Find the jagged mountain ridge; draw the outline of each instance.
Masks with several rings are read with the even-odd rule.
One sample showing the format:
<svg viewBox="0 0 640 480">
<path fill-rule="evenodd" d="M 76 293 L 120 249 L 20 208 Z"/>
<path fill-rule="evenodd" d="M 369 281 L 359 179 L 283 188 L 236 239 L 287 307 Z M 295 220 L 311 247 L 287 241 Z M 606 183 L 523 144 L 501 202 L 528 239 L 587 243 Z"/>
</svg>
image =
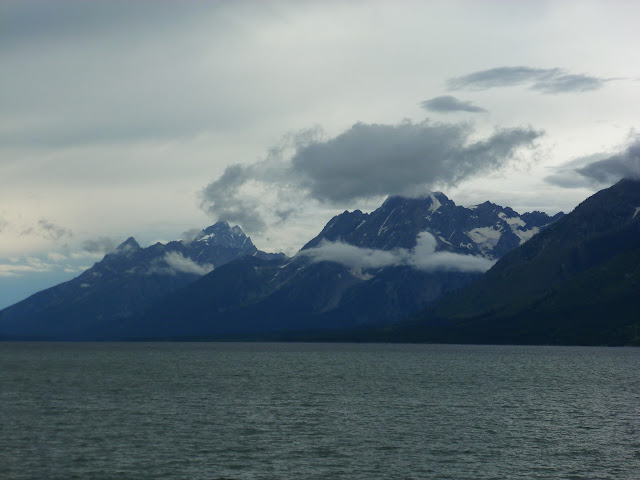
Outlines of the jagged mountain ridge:
<svg viewBox="0 0 640 480">
<path fill-rule="evenodd" d="M 321 241 L 338 241 L 364 248 L 387 250 L 399 248 L 412 249 L 416 244 L 419 232 L 428 231 L 436 238 L 438 250 L 481 256 L 491 259 L 499 258 L 507 252 L 523 243 L 547 225 L 562 217 L 564 213 L 559 213 L 552 217 L 537 211 L 520 215 L 512 209 L 487 202 L 471 207 L 458 206 L 441 192 L 435 192 L 421 198 L 389 197 L 382 206 L 369 214 L 356 210 L 352 212 L 347 211 L 333 218 L 325 227 L 320 234 L 305 245 L 302 250 L 317 247 Z"/>
<path fill-rule="evenodd" d="M 190 242 L 176 241 L 143 248 L 132 238 L 76 279 L 41 292 L 0 313 L 0 332 L 70 339 L 103 338 L 157 338 L 212 335 L 233 332 L 262 332 L 320 328 L 343 328 L 356 325 L 399 321 L 445 294 L 462 287 L 481 274 L 477 271 L 439 270 L 424 271 L 405 264 L 376 265 L 355 269 L 338 261 L 318 261 L 308 254 L 325 242 L 341 242 L 355 247 L 387 252 L 411 252 L 423 232 L 429 232 L 436 240 L 436 250 L 495 259 L 556 219 L 539 212 L 523 215 L 488 202 L 471 208 L 458 207 L 442 193 L 431 193 L 421 198 L 389 197 L 380 208 L 368 214 L 358 211 L 339 214 L 291 260 L 283 255 L 260 252 L 239 228 L 220 222 L 202 231 Z"/>
<path fill-rule="evenodd" d="M 400 329 L 393 334 L 397 337 L 413 338 L 419 341 L 438 341 L 476 343 L 535 343 L 539 344 L 640 345 L 640 180 L 625 179 L 595 194 L 583 202 L 572 212 L 517 249 L 504 256 L 493 268 L 471 285 L 443 299 L 422 315 L 418 323 Z"/>
<path fill-rule="evenodd" d="M 162 300 L 143 316 L 125 322 L 118 327 L 118 335 L 132 335 L 139 338 L 170 337 L 174 338 L 225 334 L 285 331 L 298 329 L 341 328 L 384 322 L 398 321 L 416 312 L 426 304 L 478 277 L 480 272 L 448 270 L 424 271 L 405 265 L 376 266 L 356 270 L 336 261 L 314 261 L 310 252 L 328 242 L 340 242 L 356 247 L 389 252 L 414 249 L 421 233 L 429 231 L 437 240 L 437 249 L 466 255 L 473 254 L 492 259 L 525 240 L 563 214 L 553 217 L 537 212 L 520 216 L 514 211 L 487 202 L 474 208 L 458 207 L 442 193 L 434 193 L 418 199 L 391 197 L 372 213 L 346 212 L 331 219 L 319 235 L 305 245 L 293 259 L 272 262 L 246 257 L 230 263 Z M 483 237 L 475 236 L 480 229 L 492 230 L 495 241 L 486 248 Z"/>
<path fill-rule="evenodd" d="M 96 326 L 139 313 L 167 294 L 185 286 L 214 269 L 242 256 L 248 255 L 265 259 L 286 257 L 281 254 L 269 254 L 259 251 L 251 241 L 238 226 L 231 227 L 228 223 L 223 221 L 204 229 L 192 241 L 173 241 L 165 244 L 157 243 L 143 249 L 134 238 L 130 237 L 100 261 L 74 279 L 40 292 L 0 312 L 0 330 L 3 334 L 48 337 L 80 338 Z"/>
</svg>

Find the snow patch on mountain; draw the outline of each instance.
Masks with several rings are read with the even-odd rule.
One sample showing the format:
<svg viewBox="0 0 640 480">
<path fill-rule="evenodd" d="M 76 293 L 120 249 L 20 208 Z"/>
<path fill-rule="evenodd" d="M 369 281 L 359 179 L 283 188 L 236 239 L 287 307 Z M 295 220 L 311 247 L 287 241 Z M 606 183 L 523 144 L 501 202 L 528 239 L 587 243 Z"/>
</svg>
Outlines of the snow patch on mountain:
<svg viewBox="0 0 640 480">
<path fill-rule="evenodd" d="M 491 268 L 495 262 L 486 258 L 477 256 L 461 254 L 445 251 L 436 251 L 437 243 L 436 239 L 428 232 L 421 232 L 418 236 L 417 245 L 413 250 L 410 265 L 419 270 L 426 271 L 449 271 L 472 272 L 484 272 Z"/>
<path fill-rule="evenodd" d="M 444 243 L 449 244 L 447 245 L 452 245 L 451 242 L 446 239 L 440 235 L 438 235 L 438 238 Z"/>
<path fill-rule="evenodd" d="M 431 204 L 429 208 L 430 213 L 431 212 L 435 212 L 440 208 L 441 204 L 439 200 L 435 197 L 433 193 L 429 194 L 431 200 Z"/>
<path fill-rule="evenodd" d="M 519 227 L 524 227 L 526 226 L 526 222 L 524 222 L 521 218 L 517 217 L 507 217 L 505 213 L 501 212 L 497 215 L 508 224 L 514 232 Z"/>
<path fill-rule="evenodd" d="M 389 215 L 386 218 L 378 231 L 377 235 L 379 236 L 388 228 L 385 228 L 385 226 L 387 222 L 396 209 L 393 209 Z"/>
<path fill-rule="evenodd" d="M 502 235 L 501 232 L 493 227 L 480 227 L 470 230 L 467 234 L 478 246 L 483 253 L 490 253 L 498 243 Z"/>
<path fill-rule="evenodd" d="M 520 239 L 520 245 L 524 243 L 530 239 L 539 232 L 540 229 L 537 227 L 532 227 L 531 229 L 527 230 L 519 230 L 521 229 L 514 230 L 514 234 Z"/>
<path fill-rule="evenodd" d="M 540 228 L 535 226 L 528 229 L 524 228 L 527 226 L 526 222 L 519 217 L 508 217 L 503 211 L 497 214 L 504 222 L 508 224 L 512 231 L 520 240 L 519 244 L 521 245 L 527 241 L 540 231 Z"/>
<path fill-rule="evenodd" d="M 202 241 L 208 243 L 209 240 L 213 240 L 216 236 L 216 233 L 213 233 L 206 235 L 198 239 L 197 241 Z"/>
<path fill-rule="evenodd" d="M 203 230 L 192 239 L 190 243 L 203 244 L 207 246 L 221 246 L 229 248 L 251 248 L 253 245 L 249 237 L 246 236 L 240 227 L 236 225 L 232 227 L 225 221 L 220 221 L 215 224 Z"/>
<path fill-rule="evenodd" d="M 249 238 L 244 235 L 241 231 L 239 233 L 233 229 L 229 232 L 225 232 L 225 234 L 221 234 L 220 232 L 214 232 L 201 237 L 196 240 L 198 242 L 202 242 L 211 245 L 219 244 L 229 246 L 233 248 L 241 248 L 246 245 Z"/>
</svg>

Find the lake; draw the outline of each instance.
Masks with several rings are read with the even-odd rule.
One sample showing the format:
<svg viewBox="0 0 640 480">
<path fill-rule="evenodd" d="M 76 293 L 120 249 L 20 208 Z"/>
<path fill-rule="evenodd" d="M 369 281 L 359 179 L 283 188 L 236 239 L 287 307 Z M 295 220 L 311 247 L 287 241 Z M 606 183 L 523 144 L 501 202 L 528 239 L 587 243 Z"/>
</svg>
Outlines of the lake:
<svg viewBox="0 0 640 480">
<path fill-rule="evenodd" d="M 364 344 L 190 343 L 0 343 L 0 479 L 383 479 L 640 479 L 640 349 L 612 348 Z"/>
</svg>

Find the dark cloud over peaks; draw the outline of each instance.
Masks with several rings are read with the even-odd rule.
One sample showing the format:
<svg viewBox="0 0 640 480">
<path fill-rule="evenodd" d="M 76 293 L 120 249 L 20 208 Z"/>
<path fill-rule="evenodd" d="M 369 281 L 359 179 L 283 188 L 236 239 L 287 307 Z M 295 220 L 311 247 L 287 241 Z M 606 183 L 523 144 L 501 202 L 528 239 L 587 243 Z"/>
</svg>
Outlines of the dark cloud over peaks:
<svg viewBox="0 0 640 480">
<path fill-rule="evenodd" d="M 295 211 L 298 204 L 310 200 L 338 206 L 347 205 L 359 199 L 396 194 L 410 195 L 440 185 L 454 185 L 466 179 L 500 169 L 514 159 L 519 148 L 531 148 L 542 132 L 526 127 L 496 130 L 490 137 L 477 141 L 470 140 L 474 132 L 471 125 L 405 121 L 395 125 L 358 123 L 334 138 L 322 139 L 317 131 L 315 136 L 305 132 L 301 138 L 291 134 L 287 140 L 288 147 L 274 149 L 264 161 L 249 165 L 232 165 L 216 180 L 207 186 L 202 193 L 202 206 L 211 216 L 241 224 L 244 229 L 250 232 L 260 231 L 273 221 L 282 221 Z M 250 195 L 252 188 L 270 192 L 277 198 L 274 206 L 266 207 L 262 197 L 257 194 Z M 267 221 L 265 215 L 267 207 L 273 220 Z M 284 217 L 272 214 L 276 211 L 287 213 Z M 283 155 L 284 151 L 291 152 L 289 157 Z"/>
<path fill-rule="evenodd" d="M 636 135 L 621 152 L 611 155 L 600 153 L 577 159 L 561 167 L 553 174 L 544 179 L 549 183 L 567 188 L 596 187 L 613 184 L 623 178 L 640 179 L 640 136 Z"/>
<path fill-rule="evenodd" d="M 431 187 L 437 184 L 454 185 L 466 178 L 500 168 L 509 161 L 517 148 L 530 145 L 541 133 L 529 128 L 520 128 L 499 130 L 485 140 L 468 143 L 473 130 L 467 124 L 432 124 L 427 121 L 416 123 L 407 121 L 396 125 L 374 124 L 358 124 L 334 138 L 309 145 L 297 152 L 292 159 L 292 170 L 315 199 L 325 202 L 339 203 L 378 195 L 405 194 L 415 191 L 417 187 Z"/>
<path fill-rule="evenodd" d="M 113 251 L 117 248 L 117 243 L 113 238 L 107 237 L 97 237 L 99 238 L 85 240 L 82 244 L 82 250 L 91 253 L 101 254 L 105 253 L 109 253 Z"/>
<path fill-rule="evenodd" d="M 38 226 L 41 232 L 45 238 L 54 240 L 58 240 L 64 237 L 69 237 L 73 236 L 72 231 L 66 228 L 60 226 L 49 221 L 45 219 L 40 219 L 38 222 Z"/>
<path fill-rule="evenodd" d="M 424 101 L 420 104 L 425 110 L 444 113 L 455 112 L 483 113 L 488 111 L 485 109 L 474 105 L 469 101 L 463 101 L 453 96 L 448 95 L 444 96 L 435 97 L 429 100 Z"/>
<path fill-rule="evenodd" d="M 640 136 L 637 136 L 625 150 L 602 160 L 596 161 L 585 166 L 577 170 L 578 173 L 601 184 L 612 184 L 623 178 L 640 179 Z"/>
<path fill-rule="evenodd" d="M 246 231 L 254 233 L 264 231 L 266 224 L 260 212 L 260 202 L 252 198 L 242 195 L 241 189 L 246 183 L 259 178 L 255 174 L 256 166 L 245 166 L 236 164 L 227 167 L 221 177 L 208 185 L 202 192 L 203 199 L 201 205 L 206 212 L 218 219 L 240 224 Z"/>
<path fill-rule="evenodd" d="M 607 81 L 612 80 L 581 74 L 570 74 L 559 68 L 544 69 L 522 66 L 514 67 L 498 67 L 469 74 L 449 79 L 447 83 L 449 89 L 454 90 L 466 89 L 479 90 L 520 85 L 526 85 L 531 89 L 546 94 L 553 94 L 596 90 L 603 87 Z"/>
</svg>

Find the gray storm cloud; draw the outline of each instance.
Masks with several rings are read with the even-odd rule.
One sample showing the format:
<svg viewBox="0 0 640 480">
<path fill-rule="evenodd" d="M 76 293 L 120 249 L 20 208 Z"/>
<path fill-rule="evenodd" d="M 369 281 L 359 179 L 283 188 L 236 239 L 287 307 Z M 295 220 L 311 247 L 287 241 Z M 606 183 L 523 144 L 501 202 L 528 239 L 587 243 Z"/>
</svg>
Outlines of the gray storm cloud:
<svg viewBox="0 0 640 480">
<path fill-rule="evenodd" d="M 498 130 L 487 139 L 470 143 L 471 127 L 463 124 L 431 124 L 426 121 L 418 124 L 407 121 L 398 125 L 358 124 L 340 135 L 325 142 L 313 143 L 296 152 L 292 160 L 292 169 L 301 179 L 302 184 L 317 200 L 338 203 L 375 195 L 406 194 L 426 185 L 440 183 L 455 185 L 464 179 L 500 168 L 510 160 L 517 148 L 529 145 L 542 134 L 530 128 L 519 128 Z"/>
<path fill-rule="evenodd" d="M 553 94 L 590 91 L 602 88 L 606 82 L 611 80 L 583 74 L 571 74 L 560 68 L 551 68 L 547 69 L 522 66 L 514 67 L 498 67 L 486 70 L 474 72 L 466 75 L 449 79 L 447 83 L 449 89 L 454 90 L 467 89 L 482 90 L 499 87 L 506 87 L 520 85 L 527 85 L 531 90 L 535 90 L 545 94 Z"/>
<path fill-rule="evenodd" d="M 242 195 L 241 188 L 244 184 L 256 179 L 255 166 L 245 166 L 237 164 L 227 167 L 221 177 L 207 186 L 202 193 L 203 199 L 201 206 L 210 214 L 221 220 L 225 220 L 231 223 L 239 223 L 247 232 L 260 232 L 265 229 L 266 223 L 260 211 L 260 201 Z"/>
<path fill-rule="evenodd" d="M 184 231 L 181 236 L 181 240 L 185 243 L 190 243 L 200 234 L 202 230 L 198 228 L 194 228 Z"/>
<path fill-rule="evenodd" d="M 603 87 L 608 80 L 581 74 L 565 74 L 546 79 L 535 83 L 531 87 L 532 90 L 537 90 L 546 94 L 556 94 L 570 92 L 583 92 L 597 90 Z"/>
<path fill-rule="evenodd" d="M 112 252 L 117 248 L 117 244 L 115 240 L 109 237 L 100 237 L 93 239 L 88 239 L 83 241 L 81 246 L 82 250 L 91 253 L 108 253 Z"/>
<path fill-rule="evenodd" d="M 408 266 L 418 270 L 430 272 L 441 271 L 482 272 L 486 271 L 495 263 L 485 258 L 442 251 L 436 251 L 437 241 L 429 232 L 423 232 L 418 236 L 416 247 L 410 250 L 400 249 L 389 251 L 362 248 L 340 242 L 331 242 L 323 241 L 318 247 L 301 251 L 300 255 L 308 256 L 313 262 L 329 261 L 339 263 L 358 272 L 365 270 L 394 266 Z"/>
<path fill-rule="evenodd" d="M 38 222 L 38 226 L 40 230 L 45 238 L 54 240 L 58 240 L 64 237 L 70 237 L 74 235 L 71 230 L 60 226 L 48 220 L 44 219 L 40 219 Z"/>
<path fill-rule="evenodd" d="M 38 219 L 37 225 L 26 228 L 22 230 L 21 235 L 25 236 L 30 235 L 36 235 L 47 240 L 57 241 L 67 237 L 72 237 L 73 233 L 71 230 L 56 224 L 44 218 Z"/>
<path fill-rule="evenodd" d="M 567 188 L 598 187 L 615 183 L 623 178 L 640 179 L 640 136 L 636 135 L 621 152 L 611 155 L 600 153 L 576 159 L 562 166 L 554 173 L 544 179 L 549 183 Z"/>
<path fill-rule="evenodd" d="M 310 199 L 332 205 L 348 204 L 356 200 L 393 194 L 408 195 L 439 185 L 453 186 L 464 180 L 500 169 L 514 159 L 520 148 L 532 148 L 542 132 L 529 127 L 499 129 L 487 138 L 472 141 L 473 129 L 470 125 L 422 122 L 416 124 L 408 120 L 396 125 L 358 123 L 339 135 L 329 139 L 321 139 L 319 131 L 305 132 L 300 136 L 292 135 L 287 140 L 287 146 L 272 150 L 265 160 L 249 165 L 234 164 L 228 167 L 220 177 L 202 191 L 202 207 L 211 215 L 221 220 L 238 223 L 249 232 L 259 232 L 268 226 L 264 213 L 265 205 L 263 196 L 248 194 L 259 186 L 276 197 L 275 204 L 269 207 L 282 222 L 302 201 Z"/>
<path fill-rule="evenodd" d="M 458 112 L 481 113 L 485 113 L 488 111 L 483 108 L 473 105 L 473 103 L 469 101 L 463 101 L 453 96 L 447 95 L 433 98 L 422 102 L 421 105 L 423 109 L 430 111 L 444 113 Z"/>
<path fill-rule="evenodd" d="M 223 12 L 232 8 L 220 2 L 87 2 L 79 0 L 48 2 L 26 0 L 18 2 L 0 2 L 0 51 L 2 55 L 3 111 L 12 113 L 18 120 L 8 129 L 0 130 L 0 139 L 5 145 L 22 146 L 60 147 L 150 140 L 169 136 L 182 137 L 196 134 L 231 117 L 232 111 L 227 104 L 224 114 L 214 115 L 210 98 L 204 101 L 207 83 L 210 91 L 211 79 L 203 80 L 209 72 L 195 64 L 193 54 L 204 44 L 204 31 L 224 31 Z M 32 82 L 25 79 L 47 77 L 47 81 Z M 145 61 L 131 61 L 137 54 Z M 180 95 L 176 95 L 176 85 L 180 85 Z"/>
<path fill-rule="evenodd" d="M 602 184 L 614 183 L 622 178 L 627 178 L 640 179 L 640 135 L 622 152 L 601 160 L 596 161 L 585 166 L 577 170 L 581 175 Z"/>
</svg>

